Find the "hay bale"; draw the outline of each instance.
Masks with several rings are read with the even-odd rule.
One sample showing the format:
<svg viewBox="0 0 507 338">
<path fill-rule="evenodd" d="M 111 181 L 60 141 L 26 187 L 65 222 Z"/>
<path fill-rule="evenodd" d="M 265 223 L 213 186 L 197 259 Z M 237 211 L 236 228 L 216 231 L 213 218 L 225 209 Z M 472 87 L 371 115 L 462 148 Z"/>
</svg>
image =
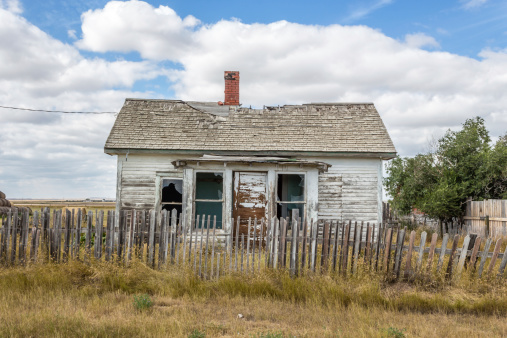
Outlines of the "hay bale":
<svg viewBox="0 0 507 338">
<path fill-rule="evenodd" d="M 0 199 L 5 199 L 6 197 L 5 192 L 4 194 L 1 190 L 0 193 Z"/>
</svg>

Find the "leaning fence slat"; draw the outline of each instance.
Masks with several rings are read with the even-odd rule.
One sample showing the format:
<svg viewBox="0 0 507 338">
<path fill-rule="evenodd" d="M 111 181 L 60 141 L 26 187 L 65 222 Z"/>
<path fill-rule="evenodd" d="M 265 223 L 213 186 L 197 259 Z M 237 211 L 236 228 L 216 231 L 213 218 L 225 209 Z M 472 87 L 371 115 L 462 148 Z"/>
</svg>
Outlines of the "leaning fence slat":
<svg viewBox="0 0 507 338">
<path fill-rule="evenodd" d="M 247 234 L 247 243 L 246 262 L 246 271 L 249 272 L 249 266 L 250 258 L 249 260 L 250 254 L 250 245 L 251 227 L 251 218 L 248 219 Z"/>
<path fill-rule="evenodd" d="M 198 214 L 196 221 L 195 235 L 194 242 L 194 262 L 193 266 L 194 274 L 196 270 L 197 258 L 197 253 L 198 239 L 198 235 L 200 220 L 199 216 Z M 201 228 L 202 230 L 202 225 Z M 204 215 L 203 216 L 204 218 Z"/>
<path fill-rule="evenodd" d="M 366 265 L 367 264 L 369 267 L 369 263 L 368 265 L 371 255 L 371 249 L 372 241 L 371 243 L 372 229 L 368 222 L 367 224 L 366 241 L 365 255 L 364 260 Z"/>
<path fill-rule="evenodd" d="M 481 255 L 481 260 L 478 271 L 478 277 L 480 278 L 482 275 L 483 270 L 487 259 L 488 257 L 490 247 L 492 243 L 492 239 L 490 236 L 486 241 L 483 251 Z"/>
<path fill-rule="evenodd" d="M 502 238 L 499 238 L 496 243 L 495 247 L 488 269 L 487 273 L 488 275 L 492 272 L 501 249 L 502 242 Z"/>
<path fill-rule="evenodd" d="M 278 218 L 277 217 L 274 221 L 274 226 L 273 245 L 273 267 L 274 269 L 278 268 L 278 256 L 279 246 L 280 226 L 281 226 Z"/>
<path fill-rule="evenodd" d="M 480 247 L 482 240 L 481 236 L 477 237 L 474 245 L 470 259 L 470 267 L 473 272 L 475 269 L 477 259 Z"/>
<path fill-rule="evenodd" d="M 469 243 L 470 241 L 470 235 L 467 235 L 464 239 L 462 250 L 459 259 L 457 269 L 456 274 L 457 272 L 457 276 L 460 276 L 464 266 L 466 257 L 467 257 Z"/>
<path fill-rule="evenodd" d="M 459 240 L 459 235 L 456 234 L 454 237 L 448 264 L 446 274 L 446 278 L 451 279 L 452 277 L 452 272 L 454 260 L 456 253 Z"/>
<path fill-rule="evenodd" d="M 445 233 L 443 237 L 441 247 L 441 249 L 438 262 L 437 265 L 437 272 L 439 272 L 443 265 L 444 259 L 446 253 L 448 240 L 449 238 L 449 234 Z"/>
<path fill-rule="evenodd" d="M 389 272 L 389 268 L 390 254 L 391 248 L 392 232 L 392 228 L 390 228 L 387 230 L 386 241 L 386 247 L 384 251 L 384 264 L 383 269 L 386 271 L 384 272 Z"/>
<path fill-rule="evenodd" d="M 400 275 L 401 262 L 402 258 L 403 246 L 405 235 L 405 229 L 402 229 L 399 234 L 398 239 L 396 251 L 395 260 L 395 265 L 394 272 L 396 275 L 398 279 Z"/>
<path fill-rule="evenodd" d="M 416 264 L 416 271 L 420 271 L 424 254 L 425 246 L 426 242 L 427 234 L 424 230 L 421 234 L 421 236 L 419 250 L 418 256 Z"/>
<path fill-rule="evenodd" d="M 405 268 L 404 277 L 407 278 L 412 274 L 411 268 L 412 260 L 412 253 L 414 245 L 416 233 L 415 231 L 411 231 L 409 240 L 409 244 L 407 253 L 406 257 Z"/>
<path fill-rule="evenodd" d="M 241 263 L 240 268 L 241 273 L 243 273 L 244 253 L 245 245 L 244 234 L 245 233 L 241 234 Z"/>
<path fill-rule="evenodd" d="M 340 223 L 336 221 L 335 225 L 334 240 L 334 244 L 332 256 L 332 271 L 336 271 L 337 257 L 338 253 L 339 239 L 339 235 Z"/>
<path fill-rule="evenodd" d="M 430 245 L 429 253 L 428 257 L 427 268 L 427 272 L 430 272 L 433 264 L 433 259 L 437 241 L 438 237 L 438 235 L 437 233 L 433 233 Z"/>
<path fill-rule="evenodd" d="M 504 252 L 502 260 L 500 264 L 500 266 L 498 272 L 498 277 L 504 276 L 503 275 L 504 271 L 507 265 L 507 246 Z"/>
</svg>

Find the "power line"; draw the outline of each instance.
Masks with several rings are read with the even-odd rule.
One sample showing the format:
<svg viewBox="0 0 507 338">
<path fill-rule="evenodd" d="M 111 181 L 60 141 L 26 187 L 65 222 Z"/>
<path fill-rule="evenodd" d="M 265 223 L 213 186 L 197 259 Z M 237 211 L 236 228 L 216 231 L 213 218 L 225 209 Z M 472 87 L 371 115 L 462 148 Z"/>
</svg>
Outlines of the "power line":
<svg viewBox="0 0 507 338">
<path fill-rule="evenodd" d="M 65 114 L 117 114 L 117 112 L 75 112 L 67 111 L 49 110 L 35 109 L 16 107 L 4 106 L 0 106 L 0 108 L 11 109 L 27 111 L 38 112 L 60 113 Z"/>
</svg>

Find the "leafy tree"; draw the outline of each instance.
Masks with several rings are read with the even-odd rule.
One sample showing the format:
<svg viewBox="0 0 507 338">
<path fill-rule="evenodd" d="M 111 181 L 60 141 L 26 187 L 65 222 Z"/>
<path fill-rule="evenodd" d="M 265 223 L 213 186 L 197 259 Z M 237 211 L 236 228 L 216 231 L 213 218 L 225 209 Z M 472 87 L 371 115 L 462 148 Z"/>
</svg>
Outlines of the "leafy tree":
<svg viewBox="0 0 507 338">
<path fill-rule="evenodd" d="M 460 218 L 464 215 L 467 199 L 471 198 L 475 200 L 507 197 L 507 134 L 499 139 L 493 148 L 490 144 L 491 140 L 482 118 L 476 117 L 465 122 L 462 129 L 458 131 L 448 130 L 444 136 L 437 142 L 436 149 L 425 154 L 420 154 L 412 158 L 405 158 L 397 157 L 387 165 L 388 177 L 383 181 L 387 191 L 392 197 L 393 207 L 403 214 L 409 214 L 415 207 L 429 216 L 445 221 L 456 217 Z"/>
</svg>

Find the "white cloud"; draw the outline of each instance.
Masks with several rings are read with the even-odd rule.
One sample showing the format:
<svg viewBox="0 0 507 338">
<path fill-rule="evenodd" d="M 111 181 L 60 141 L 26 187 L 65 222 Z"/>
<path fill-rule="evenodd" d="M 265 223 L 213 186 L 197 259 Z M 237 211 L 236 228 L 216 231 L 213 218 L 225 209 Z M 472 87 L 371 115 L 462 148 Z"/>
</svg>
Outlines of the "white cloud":
<svg viewBox="0 0 507 338">
<path fill-rule="evenodd" d="M 89 59 L 83 57 L 76 48 L 56 40 L 14 13 L 0 9 L 0 39 L 3 43 L 0 52 L 0 105 L 7 106 L 75 111 L 118 111 L 125 97 L 151 95 L 146 93 L 133 93 L 130 89 L 137 80 L 144 79 L 148 80 L 167 72 L 149 61 L 137 62 L 121 61 L 109 62 L 99 58 Z M 0 108 L 0 164 L 1 168 L 0 189 L 12 197 L 75 197 L 98 196 L 114 197 L 115 178 L 115 160 L 103 153 L 103 145 L 114 120 L 114 115 L 63 115 L 51 113 L 38 113 Z"/>
<path fill-rule="evenodd" d="M 485 4 L 488 0 L 461 0 L 461 1 L 463 8 L 467 9 L 471 9 L 479 7 Z"/>
<path fill-rule="evenodd" d="M 77 40 L 77 38 L 76 31 L 72 29 L 67 31 L 68 37 L 72 39 Z"/>
<path fill-rule="evenodd" d="M 479 60 L 440 51 L 428 51 L 421 48 L 439 48 L 439 44 L 433 37 L 420 33 L 406 35 L 405 41 L 398 41 L 366 26 L 310 26 L 281 21 L 268 24 L 245 24 L 235 20 L 225 20 L 209 25 L 194 26 L 190 29 L 185 27 L 181 18 L 164 7 L 154 8 L 147 4 L 136 1 L 117 4 L 83 15 L 83 29 L 86 33 L 78 43 L 80 47 L 95 51 L 136 51 L 147 58 L 170 60 L 181 64 L 183 69 L 171 74 L 177 98 L 216 101 L 223 99 L 223 71 L 234 69 L 241 71 L 241 100 L 244 104 L 256 106 L 317 101 L 374 101 L 393 135 L 394 142 L 404 156 L 423 150 L 423 141 L 432 131 L 459 127 L 466 118 L 481 114 L 490 123 L 506 112 L 507 98 L 504 94 L 507 88 L 507 78 L 504 74 L 506 52 L 483 51 Z M 164 23 L 145 28 L 144 23 L 158 20 L 161 12 L 167 12 Z M 493 133 L 502 133 L 501 127 L 491 125 Z M 413 138 L 414 130 L 421 130 L 421 138 Z M 131 12 L 144 13 L 136 16 L 118 14 Z M 132 39 L 137 34 L 141 34 L 143 39 Z M 178 46 L 172 50 L 168 45 Z"/>
<path fill-rule="evenodd" d="M 23 10 L 21 3 L 20 4 L 19 0 L 0 0 L 0 8 L 15 14 L 20 14 L 24 11 Z"/>
<path fill-rule="evenodd" d="M 407 34 L 405 37 L 405 43 L 409 46 L 415 48 L 421 48 L 425 47 L 434 48 L 438 48 L 441 46 L 440 45 L 434 38 L 423 33 L 416 33 L 412 34 Z"/>
<path fill-rule="evenodd" d="M 103 9 L 85 12 L 82 16 L 82 37 L 73 47 L 52 38 L 19 16 L 0 10 L 0 40 L 4 42 L 0 50 L 0 104 L 50 109 L 118 111 L 125 97 L 160 97 L 161 94 L 131 92 L 132 85 L 139 80 L 149 80 L 161 75 L 170 78 L 176 98 L 215 101 L 223 100 L 223 70 L 237 70 L 241 71 L 241 102 L 247 106 L 294 104 L 307 102 L 366 101 L 375 103 L 400 154 L 407 156 L 425 150 L 428 139 L 442 135 L 447 128 L 459 128 L 466 118 L 479 115 L 484 117 L 493 136 L 505 134 L 507 122 L 507 51 L 483 50 L 479 60 L 440 51 L 429 51 L 422 48 L 439 48 L 436 39 L 421 33 L 408 34 L 403 42 L 391 38 L 379 31 L 365 26 L 311 26 L 281 21 L 268 24 L 245 24 L 237 20 L 225 20 L 212 24 L 202 24 L 192 16 L 182 18 L 167 6 L 154 7 L 141 1 L 109 2 Z M 10 195 L 40 197 L 114 196 L 114 159 L 102 154 L 102 148 L 114 118 L 110 116 L 70 116 L 0 111 L 0 123 L 8 132 L 0 133 L 0 187 L 11 186 Z M 138 52 L 144 61 L 107 61 L 99 57 L 86 59 L 76 47 L 95 52 Z M 156 62 L 160 60 L 168 60 L 180 65 L 179 69 L 164 70 Z M 67 177 L 79 182 L 74 190 L 65 187 Z"/>
</svg>

